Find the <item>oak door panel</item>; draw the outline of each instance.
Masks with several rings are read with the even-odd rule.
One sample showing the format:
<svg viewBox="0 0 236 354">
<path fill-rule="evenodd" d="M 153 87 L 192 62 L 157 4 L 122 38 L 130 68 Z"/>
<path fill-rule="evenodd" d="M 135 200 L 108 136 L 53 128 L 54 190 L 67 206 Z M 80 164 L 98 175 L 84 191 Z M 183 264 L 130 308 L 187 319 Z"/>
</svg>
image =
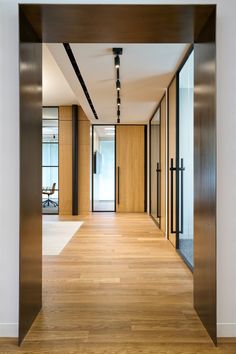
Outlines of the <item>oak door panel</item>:
<svg viewBox="0 0 236 354">
<path fill-rule="evenodd" d="M 144 126 L 121 126 L 122 125 L 116 127 L 116 204 L 116 212 L 144 212 L 145 208 L 145 194 L 144 190 L 145 176 L 145 161 L 144 150 L 145 152 Z"/>
</svg>

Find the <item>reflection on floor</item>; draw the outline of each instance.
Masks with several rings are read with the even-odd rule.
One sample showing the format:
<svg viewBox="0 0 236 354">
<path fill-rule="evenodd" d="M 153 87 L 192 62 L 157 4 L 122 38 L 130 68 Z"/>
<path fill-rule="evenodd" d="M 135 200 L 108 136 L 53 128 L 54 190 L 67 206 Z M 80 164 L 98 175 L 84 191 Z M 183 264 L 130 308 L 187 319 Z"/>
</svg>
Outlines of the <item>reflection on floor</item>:
<svg viewBox="0 0 236 354">
<path fill-rule="evenodd" d="M 179 241 L 179 249 L 181 253 L 183 256 L 192 267 L 194 266 L 193 251 L 193 239 L 184 239 L 180 238 Z"/>
<path fill-rule="evenodd" d="M 115 202 L 110 200 L 107 201 L 103 200 L 105 201 L 98 200 L 94 200 L 94 211 L 114 211 L 115 209 Z"/>
<path fill-rule="evenodd" d="M 45 256 L 43 276 L 43 307 L 24 343 L 20 349 L 8 346 L 7 353 L 22 351 L 23 353 L 66 354 L 70 353 L 81 354 L 150 354 L 165 353 L 172 354 L 215 353 L 215 349 L 193 307 L 192 274 L 171 245 L 163 236 L 149 216 L 144 214 L 95 213 L 86 217 L 66 217 L 62 220 L 84 220 L 84 223 L 59 256 Z"/>
<path fill-rule="evenodd" d="M 82 224 L 82 222 L 74 221 L 61 221 L 53 220 L 47 221 L 44 216 L 43 223 L 43 255 L 59 255 L 67 244 L 78 230 Z"/>
</svg>

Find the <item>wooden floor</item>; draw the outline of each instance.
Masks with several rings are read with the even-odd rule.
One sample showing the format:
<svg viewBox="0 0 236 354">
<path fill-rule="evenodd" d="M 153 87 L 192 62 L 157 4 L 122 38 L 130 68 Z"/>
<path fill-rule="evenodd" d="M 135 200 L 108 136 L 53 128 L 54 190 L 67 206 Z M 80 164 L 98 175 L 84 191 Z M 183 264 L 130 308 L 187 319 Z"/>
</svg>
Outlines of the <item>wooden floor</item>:
<svg viewBox="0 0 236 354">
<path fill-rule="evenodd" d="M 236 345 L 222 344 L 216 350 L 192 307 L 192 275 L 169 242 L 163 236 L 147 214 L 130 214 L 98 213 L 84 218 L 84 224 L 59 256 L 45 256 L 44 261 L 43 284 L 43 308 L 21 348 L 17 348 L 15 340 L 0 340 L 0 353 L 15 353 L 104 354 L 178 354 L 236 353 Z"/>
</svg>

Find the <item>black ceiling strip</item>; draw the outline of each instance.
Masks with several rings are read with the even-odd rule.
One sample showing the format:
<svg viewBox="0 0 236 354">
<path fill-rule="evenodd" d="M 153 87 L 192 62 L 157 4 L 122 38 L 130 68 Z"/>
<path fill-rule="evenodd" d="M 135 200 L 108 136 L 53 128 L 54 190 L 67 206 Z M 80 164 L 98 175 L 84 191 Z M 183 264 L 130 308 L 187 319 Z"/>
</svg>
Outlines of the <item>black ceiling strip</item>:
<svg viewBox="0 0 236 354">
<path fill-rule="evenodd" d="M 88 92 L 88 90 L 85 83 L 79 68 L 73 53 L 69 43 L 63 43 L 64 49 L 65 47 L 66 52 L 74 70 L 77 77 L 80 83 L 88 102 L 91 109 L 96 120 L 97 118 L 98 120 L 98 116 L 95 109 L 90 96 Z"/>
</svg>

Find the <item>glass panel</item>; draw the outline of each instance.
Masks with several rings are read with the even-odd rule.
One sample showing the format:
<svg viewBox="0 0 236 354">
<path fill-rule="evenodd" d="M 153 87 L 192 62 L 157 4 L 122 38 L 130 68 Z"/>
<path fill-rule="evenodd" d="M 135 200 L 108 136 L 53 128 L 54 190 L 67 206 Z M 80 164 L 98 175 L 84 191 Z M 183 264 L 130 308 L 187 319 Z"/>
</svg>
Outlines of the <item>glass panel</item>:
<svg viewBox="0 0 236 354">
<path fill-rule="evenodd" d="M 49 120 L 45 119 L 45 121 L 43 118 L 43 127 L 58 127 L 58 122 L 59 122 L 58 120 L 54 120 L 53 118 L 53 120 Z"/>
<path fill-rule="evenodd" d="M 43 153 L 42 151 L 43 159 L 43 166 L 58 166 L 58 144 L 49 144 L 45 143 L 41 146 L 43 146 Z"/>
<path fill-rule="evenodd" d="M 42 134 L 42 166 L 43 184 L 42 189 L 44 193 L 42 193 L 42 212 L 48 214 L 53 214 L 58 213 L 58 173 L 58 163 L 59 165 L 58 156 L 58 127 L 59 123 L 58 118 L 58 107 L 43 107 Z M 47 194 L 47 190 L 49 193 L 52 189 L 53 183 L 56 183 L 55 190 L 52 194 Z"/>
<path fill-rule="evenodd" d="M 93 143 L 94 147 L 93 152 L 93 164 L 94 168 L 93 181 L 93 207 L 94 211 L 115 211 L 115 126 L 100 126 L 94 126 Z"/>
<path fill-rule="evenodd" d="M 151 167 L 150 165 L 151 171 L 151 214 L 159 224 L 160 198 L 160 174 L 158 170 L 159 168 L 160 158 L 159 154 L 160 138 L 160 109 L 159 109 L 153 118 L 151 122 L 150 130 L 151 138 Z"/>
<path fill-rule="evenodd" d="M 52 187 L 53 183 L 56 183 L 56 189 L 58 189 L 58 167 L 43 167 L 43 190 L 48 189 Z"/>
<path fill-rule="evenodd" d="M 184 170 L 179 172 L 179 228 L 181 232 L 179 234 L 179 250 L 188 263 L 193 267 L 194 264 L 193 259 L 193 239 L 194 235 L 193 228 L 193 193 L 194 189 L 193 184 L 194 180 L 193 171 L 194 173 L 193 158 L 193 134 L 194 100 L 194 54 L 192 52 L 182 69 L 179 75 L 179 165 L 181 168 L 181 161 L 184 168 Z"/>
<path fill-rule="evenodd" d="M 58 127 L 43 127 L 43 142 L 50 142 L 55 143 L 53 142 L 58 142 Z"/>
<path fill-rule="evenodd" d="M 43 119 L 58 119 L 58 107 L 43 107 Z"/>
</svg>

